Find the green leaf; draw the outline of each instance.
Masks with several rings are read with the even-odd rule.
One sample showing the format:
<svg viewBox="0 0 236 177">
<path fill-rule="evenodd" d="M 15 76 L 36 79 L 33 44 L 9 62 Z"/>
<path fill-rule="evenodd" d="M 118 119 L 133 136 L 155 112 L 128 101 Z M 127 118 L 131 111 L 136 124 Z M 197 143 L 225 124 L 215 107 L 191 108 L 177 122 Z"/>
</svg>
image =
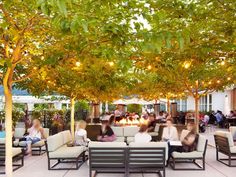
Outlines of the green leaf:
<svg viewBox="0 0 236 177">
<path fill-rule="evenodd" d="M 57 5 L 61 14 L 66 17 L 67 17 L 67 11 L 66 4 L 66 0 L 57 0 Z"/>
</svg>

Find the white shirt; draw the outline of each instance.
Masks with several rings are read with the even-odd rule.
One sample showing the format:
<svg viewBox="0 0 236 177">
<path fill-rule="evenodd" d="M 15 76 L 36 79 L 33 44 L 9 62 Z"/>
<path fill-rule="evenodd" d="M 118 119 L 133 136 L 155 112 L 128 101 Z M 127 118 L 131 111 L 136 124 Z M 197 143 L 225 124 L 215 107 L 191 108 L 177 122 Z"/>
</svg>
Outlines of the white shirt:
<svg viewBox="0 0 236 177">
<path fill-rule="evenodd" d="M 41 132 L 38 130 L 32 127 L 33 128 L 30 128 L 29 132 L 29 136 L 32 138 L 37 138 L 41 139 L 42 137 Z"/>
<path fill-rule="evenodd" d="M 168 140 L 175 141 L 179 140 L 178 135 L 178 133 L 176 127 L 172 126 L 173 127 L 166 127 L 163 129 L 162 140 L 166 140 L 166 141 Z"/>
<path fill-rule="evenodd" d="M 83 145 L 87 143 L 87 131 L 83 129 L 78 129 L 80 130 L 75 131 L 75 140 L 77 145 Z"/>
<path fill-rule="evenodd" d="M 146 143 L 151 141 L 152 139 L 152 138 L 147 132 L 143 132 L 143 133 L 138 132 L 135 136 L 134 138 L 134 142 L 137 143 Z"/>
</svg>

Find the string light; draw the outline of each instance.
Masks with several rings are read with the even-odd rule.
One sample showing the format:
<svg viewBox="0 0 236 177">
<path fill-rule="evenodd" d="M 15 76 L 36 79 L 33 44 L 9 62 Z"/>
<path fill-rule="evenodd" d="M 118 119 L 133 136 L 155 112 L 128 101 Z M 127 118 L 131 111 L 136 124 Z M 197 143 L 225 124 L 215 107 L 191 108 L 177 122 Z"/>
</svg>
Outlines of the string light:
<svg viewBox="0 0 236 177">
<path fill-rule="evenodd" d="M 225 65 L 225 61 L 222 61 L 221 64 L 222 66 Z"/>
<path fill-rule="evenodd" d="M 208 84 L 211 85 L 212 83 L 213 82 L 209 81 Z"/>
<path fill-rule="evenodd" d="M 187 69 L 191 66 L 191 63 L 187 61 L 185 61 L 184 64 L 184 68 Z"/>
<path fill-rule="evenodd" d="M 33 67 L 34 70 L 37 70 L 37 67 Z"/>
<path fill-rule="evenodd" d="M 228 77 L 227 80 L 230 81 L 231 79 L 232 78 Z"/>
<path fill-rule="evenodd" d="M 110 67 L 111 66 L 114 66 L 114 62 L 109 62 Z"/>
<path fill-rule="evenodd" d="M 80 61 L 76 62 L 76 66 L 78 67 L 82 64 L 79 62 Z"/>
<path fill-rule="evenodd" d="M 152 70 L 152 66 L 150 64 L 147 68 L 150 70 L 151 68 Z"/>
<path fill-rule="evenodd" d="M 217 80 L 218 85 L 220 82 L 220 80 Z"/>
</svg>

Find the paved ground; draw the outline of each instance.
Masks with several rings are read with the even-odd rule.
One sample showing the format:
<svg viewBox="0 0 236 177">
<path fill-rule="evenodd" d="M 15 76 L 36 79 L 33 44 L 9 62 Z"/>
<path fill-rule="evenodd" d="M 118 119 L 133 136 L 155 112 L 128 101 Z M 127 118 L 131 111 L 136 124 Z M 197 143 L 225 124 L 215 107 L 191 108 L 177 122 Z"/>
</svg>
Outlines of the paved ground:
<svg viewBox="0 0 236 177">
<path fill-rule="evenodd" d="M 216 128 L 212 127 L 210 127 L 205 134 L 207 137 L 209 141 L 209 145 L 207 150 L 206 161 L 206 170 L 204 171 L 174 171 L 168 167 L 167 169 L 166 176 L 169 177 L 235 177 L 236 175 L 236 167 L 228 167 L 220 163 L 215 160 L 215 150 L 214 145 L 213 134 L 216 130 Z M 88 177 L 88 168 L 87 163 L 84 163 L 79 170 L 72 171 L 48 171 L 47 168 L 47 161 L 46 155 L 41 156 L 25 157 L 25 163 L 24 167 L 14 172 L 14 177 Z M 129 176 L 134 177 L 156 177 L 159 175 L 153 174 L 132 174 Z M 97 177 L 121 177 L 124 175 L 120 174 L 98 174 Z"/>
</svg>

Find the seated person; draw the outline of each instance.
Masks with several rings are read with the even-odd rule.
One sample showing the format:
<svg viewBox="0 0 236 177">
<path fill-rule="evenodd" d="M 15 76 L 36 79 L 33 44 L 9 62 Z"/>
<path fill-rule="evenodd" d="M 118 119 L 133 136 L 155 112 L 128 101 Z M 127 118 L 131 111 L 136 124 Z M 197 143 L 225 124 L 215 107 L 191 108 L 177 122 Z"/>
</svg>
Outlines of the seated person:
<svg viewBox="0 0 236 177">
<path fill-rule="evenodd" d="M 100 129 L 100 134 L 97 138 L 98 141 L 105 142 L 112 142 L 116 140 L 116 137 L 114 133 L 109 124 L 109 121 L 107 120 L 103 120 L 102 122 L 101 131 Z"/>
<path fill-rule="evenodd" d="M 38 119 L 34 119 L 33 121 L 33 125 L 28 131 L 29 134 L 26 136 L 25 137 L 26 142 L 27 146 L 27 152 L 25 153 L 30 154 L 32 153 L 32 150 L 31 145 L 36 143 L 40 141 L 45 138 L 44 134 L 44 130 L 41 125 L 40 121 Z"/>
<path fill-rule="evenodd" d="M 167 119 L 166 123 L 167 125 L 168 126 L 163 129 L 162 140 L 165 141 L 177 141 L 179 139 L 178 136 L 177 128 L 173 126 L 173 122 L 172 119 Z"/>
<path fill-rule="evenodd" d="M 147 131 L 150 132 L 154 132 L 156 125 L 156 118 L 155 113 L 154 115 L 153 113 L 149 115 L 148 120 L 148 127 Z"/>
<path fill-rule="evenodd" d="M 181 142 L 182 144 L 182 146 L 170 146 L 170 144 L 167 145 L 169 145 L 168 160 L 168 162 L 171 155 L 174 151 L 179 152 L 191 152 L 196 150 L 197 148 L 198 138 L 198 134 L 196 132 L 196 125 L 193 123 L 188 123 L 187 128 L 187 129 L 189 132 L 184 138 Z"/>
<path fill-rule="evenodd" d="M 188 123 L 187 128 L 188 131 L 189 129 L 189 132 L 182 141 L 182 150 L 180 151 L 185 152 L 191 152 L 196 150 L 198 141 L 198 135 L 196 131 L 196 125 L 193 123 Z"/>
<path fill-rule="evenodd" d="M 134 142 L 137 143 L 146 143 L 151 141 L 152 139 L 151 135 L 150 135 L 147 133 L 148 127 L 147 125 L 143 124 L 140 126 L 139 132 L 135 135 L 134 140 L 135 138 Z"/>
<path fill-rule="evenodd" d="M 87 125 L 87 123 L 85 121 L 81 120 L 77 123 L 76 127 L 75 136 L 75 144 L 81 146 L 86 146 L 89 140 L 87 138 L 87 131 L 85 129 Z"/>
</svg>

